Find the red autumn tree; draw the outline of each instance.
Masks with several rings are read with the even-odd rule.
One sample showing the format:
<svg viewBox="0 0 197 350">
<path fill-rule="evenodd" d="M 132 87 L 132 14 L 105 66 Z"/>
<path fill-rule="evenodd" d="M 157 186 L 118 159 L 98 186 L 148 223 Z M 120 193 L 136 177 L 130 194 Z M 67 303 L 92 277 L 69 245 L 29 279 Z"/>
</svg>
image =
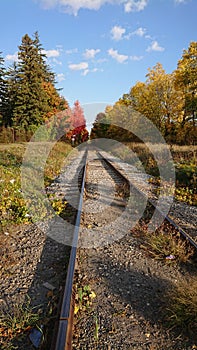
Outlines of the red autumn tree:
<svg viewBox="0 0 197 350">
<path fill-rule="evenodd" d="M 85 119 L 83 110 L 78 100 L 76 102 L 75 100 L 74 106 L 72 110 L 72 114 L 70 119 L 71 133 L 71 137 L 73 137 L 74 136 L 77 143 L 83 142 L 87 140 L 88 138 L 88 132 L 86 128 L 86 121 Z"/>
</svg>

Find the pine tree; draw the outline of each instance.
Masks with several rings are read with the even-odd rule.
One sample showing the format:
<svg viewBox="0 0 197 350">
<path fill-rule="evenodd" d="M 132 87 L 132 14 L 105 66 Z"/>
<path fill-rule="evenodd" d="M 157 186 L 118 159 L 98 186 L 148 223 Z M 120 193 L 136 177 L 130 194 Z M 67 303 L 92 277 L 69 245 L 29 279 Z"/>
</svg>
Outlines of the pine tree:
<svg viewBox="0 0 197 350">
<path fill-rule="evenodd" d="M 41 66 L 40 61 L 40 57 L 37 46 L 36 48 L 33 41 L 27 34 L 22 38 L 22 42 L 19 47 L 18 58 L 19 59 L 17 77 L 17 92 L 14 110 L 13 113 L 13 124 L 16 126 L 22 127 L 27 130 L 30 125 L 40 125 L 43 121 L 43 117 L 49 110 L 48 101 L 48 97 L 42 85 L 44 76 L 42 64 Z"/>
<path fill-rule="evenodd" d="M 39 35 L 37 31 L 34 34 L 34 38 L 33 43 L 35 47 L 37 50 L 37 54 L 38 56 L 37 61 L 39 68 L 41 72 L 42 80 L 46 82 L 50 82 L 53 86 L 56 82 L 55 81 L 55 75 L 51 70 L 48 64 L 46 63 L 47 57 L 45 53 L 41 43 L 40 42 Z"/>
<path fill-rule="evenodd" d="M 44 51 L 39 39 L 38 32 L 34 32 L 34 39 L 32 39 L 26 34 L 22 39 L 22 43 L 19 47 L 19 52 L 18 54 L 19 60 L 17 78 L 17 92 L 13 115 L 13 126 L 22 127 L 27 130 L 30 125 L 39 125 L 50 118 L 53 115 L 60 111 L 68 108 L 68 104 L 66 100 L 59 95 L 58 91 L 55 87 L 55 74 L 51 72 L 50 68 L 46 62 L 46 55 L 43 53 Z"/>
<path fill-rule="evenodd" d="M 5 92 L 3 104 L 4 108 L 3 119 L 3 125 L 6 127 L 11 127 L 13 124 L 13 113 L 16 101 L 17 91 L 17 65 L 15 61 L 12 66 L 8 68 L 7 72 L 6 83 L 6 92 Z"/>
<path fill-rule="evenodd" d="M 2 56 L 2 52 L 0 52 L 0 124 L 4 124 L 5 104 L 4 106 L 5 102 L 7 88 L 6 75 L 6 70 L 4 66 L 4 60 Z"/>
</svg>

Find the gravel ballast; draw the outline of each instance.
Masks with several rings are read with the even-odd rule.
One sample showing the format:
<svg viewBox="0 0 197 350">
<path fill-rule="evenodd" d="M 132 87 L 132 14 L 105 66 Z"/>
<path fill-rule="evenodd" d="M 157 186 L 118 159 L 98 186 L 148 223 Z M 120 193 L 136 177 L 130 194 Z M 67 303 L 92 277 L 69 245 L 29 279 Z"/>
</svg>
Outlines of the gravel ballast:
<svg viewBox="0 0 197 350">
<path fill-rule="evenodd" d="M 86 185 L 87 197 L 84 204 L 81 235 L 75 285 L 89 285 L 96 295 L 91 309 L 76 314 L 74 328 L 73 349 L 108 349 L 148 349 L 191 350 L 197 348 L 197 340 L 184 337 L 175 331 L 170 331 L 164 326 L 162 310 L 165 305 L 164 299 L 165 293 L 173 285 L 182 278 L 187 276 L 188 271 L 180 267 L 176 268 L 154 260 L 145 254 L 141 248 L 138 240 L 132 233 L 125 216 L 123 222 L 118 221 L 118 225 L 114 224 L 116 218 L 124 212 L 125 200 L 117 196 L 114 200 L 111 196 L 111 189 L 115 186 L 107 171 L 103 169 L 100 184 L 105 185 L 106 197 L 101 199 L 99 192 L 98 177 L 91 172 L 90 163 Z M 38 306 L 42 313 L 45 313 L 50 303 L 57 302 L 57 297 L 61 294 L 65 281 L 69 247 L 46 234 L 48 227 L 46 222 L 41 229 L 33 224 L 12 228 L 0 233 L 2 245 L 1 271 L 0 275 L 1 293 L 1 309 L 11 310 L 14 305 L 24 301 L 26 295 L 30 295 L 32 306 Z M 73 182 L 75 172 L 79 171 L 83 151 L 74 168 L 73 163 L 66 166 L 61 174 L 47 190 L 49 194 L 54 194 L 54 198 L 72 200 Z M 197 213 L 196 208 L 175 201 L 169 211 L 183 228 L 191 227 L 195 231 Z M 23 350 L 33 350 L 34 348 L 29 339 L 28 335 L 22 342 L 15 341 L 16 349 Z M 98 236 L 97 240 L 99 244 L 91 245 L 88 237 L 89 248 L 83 234 L 87 235 L 88 227 L 94 230 L 94 234 Z M 88 155 L 93 162 L 96 156 L 94 152 Z M 108 210 L 108 202 L 113 203 L 113 211 Z M 106 226 L 109 239 L 105 239 Z M 68 220 L 73 220 L 72 214 Z M 112 181 L 108 190 L 109 181 Z M 118 230 L 120 236 L 116 235 Z M 119 237 L 116 241 L 115 236 Z"/>
<path fill-rule="evenodd" d="M 93 245 L 85 248 L 82 243 L 79 249 L 75 284 L 76 289 L 88 285 L 96 295 L 90 308 L 86 307 L 76 314 L 73 331 L 73 349 L 107 349 L 134 349 L 138 350 L 151 349 L 165 350 L 170 349 L 189 350 L 196 349 L 197 343 L 195 339 L 184 334 L 179 330 L 169 330 L 165 321 L 165 310 L 168 305 L 167 293 L 186 277 L 190 275 L 190 268 L 176 264 L 169 265 L 164 261 L 157 261 L 150 257 L 141 247 L 141 242 L 137 237 L 135 230 L 128 227 L 124 221 L 119 220 L 115 230 L 121 231 L 124 226 L 124 237 L 111 242 L 109 238 L 107 244 Z M 99 181 L 110 187 L 111 185 L 103 179 L 109 179 L 109 174 L 104 175 L 105 169 L 102 170 L 102 175 L 99 180 L 97 171 L 90 171 L 93 165 L 90 161 L 86 187 L 87 191 L 84 203 L 81 237 L 81 242 L 86 241 L 88 226 L 95 236 L 97 231 L 99 241 L 101 232 L 110 236 L 110 232 L 105 230 L 109 226 L 109 220 L 115 220 L 112 215 L 110 219 L 109 210 L 99 210 L 104 200 L 97 191 Z M 193 218 L 194 209 L 187 206 L 187 219 L 190 211 Z M 180 206 L 173 204 L 173 215 Z M 122 215 L 121 208 L 117 207 L 116 215 Z M 136 183 L 141 182 L 137 173 Z M 111 232 L 112 236 L 115 237 L 114 232 Z M 133 173 L 132 179 L 136 178 Z M 195 267 L 193 274 L 196 275 Z M 98 212 L 100 212 L 100 222 Z"/>
</svg>

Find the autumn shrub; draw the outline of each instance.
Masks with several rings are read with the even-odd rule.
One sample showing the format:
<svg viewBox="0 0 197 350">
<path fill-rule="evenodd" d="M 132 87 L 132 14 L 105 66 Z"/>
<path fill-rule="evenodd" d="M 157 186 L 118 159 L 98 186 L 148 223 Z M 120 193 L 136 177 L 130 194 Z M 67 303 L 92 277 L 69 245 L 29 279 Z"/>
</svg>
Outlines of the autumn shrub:
<svg viewBox="0 0 197 350">
<path fill-rule="evenodd" d="M 22 155 L 25 150 L 25 145 L 19 145 L 14 147 L 11 146 L 4 149 L 1 146 L 0 159 L 0 190 L 1 194 L 0 205 L 0 210 L 1 224 L 4 226 L 9 223 L 19 223 L 28 221 L 27 210 L 24 200 L 21 193 L 20 178 L 20 167 L 22 159 Z"/>
<path fill-rule="evenodd" d="M 22 143 L 20 144 L 14 144 L 0 145 L 0 191 L 1 195 L 0 202 L 0 214 L 1 224 L 4 229 L 11 224 L 22 224 L 31 222 L 31 217 L 28 212 L 27 204 L 22 195 L 21 188 L 21 165 L 23 160 L 23 156 L 26 149 L 26 143 Z M 64 162 L 70 150 L 72 150 L 71 146 L 62 142 L 58 142 L 51 151 L 46 163 L 43 176 L 45 181 L 45 186 L 49 185 L 52 181 L 59 173 Z M 31 198 L 31 202 L 35 201 L 35 208 L 42 208 L 41 212 L 45 215 L 45 204 L 39 194 L 35 192 L 35 196 Z M 58 215 L 59 206 L 54 204 L 54 208 Z M 39 216 L 38 219 L 42 219 Z"/>
</svg>

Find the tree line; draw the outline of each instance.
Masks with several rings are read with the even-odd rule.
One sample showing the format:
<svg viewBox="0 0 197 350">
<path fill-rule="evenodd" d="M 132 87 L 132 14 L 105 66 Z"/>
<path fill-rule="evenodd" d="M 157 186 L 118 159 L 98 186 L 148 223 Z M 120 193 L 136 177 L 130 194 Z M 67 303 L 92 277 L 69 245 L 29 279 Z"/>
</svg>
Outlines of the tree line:
<svg viewBox="0 0 197 350">
<path fill-rule="evenodd" d="M 68 103 L 64 97 L 60 95 L 60 91 L 56 87 L 55 75 L 47 63 L 47 58 L 39 38 L 38 32 L 35 32 L 32 39 L 27 33 L 22 38 L 21 44 L 18 48 L 18 60 L 11 66 L 5 69 L 5 63 L 2 52 L 0 52 L 0 142 L 28 141 L 39 126 L 45 124 L 50 131 L 57 134 L 60 129 L 65 131 L 64 139 L 71 139 L 72 134 L 78 142 L 87 139 L 88 135 L 85 118 L 81 107 L 79 101 L 75 102 L 73 109 L 70 108 Z M 53 122 L 49 122 L 53 115 Z"/>
<path fill-rule="evenodd" d="M 130 131 L 133 127 L 132 123 L 138 124 L 140 114 L 149 119 L 159 130 L 166 141 L 171 144 L 175 143 L 180 144 L 195 144 L 197 140 L 197 42 L 191 42 L 187 50 L 184 50 L 182 56 L 178 62 L 176 70 L 171 73 L 167 74 L 164 69 L 161 63 L 157 63 L 153 68 L 149 68 L 147 73 L 145 82 L 138 82 L 130 89 L 129 93 L 125 93 L 113 106 L 107 106 L 105 112 L 97 115 L 91 131 L 91 138 L 103 137 L 110 138 L 114 138 L 123 141 L 140 141 L 140 139 Z M 121 116 L 124 121 L 125 128 L 121 128 L 117 126 Z M 128 116 L 132 114 L 132 119 Z"/>
</svg>

